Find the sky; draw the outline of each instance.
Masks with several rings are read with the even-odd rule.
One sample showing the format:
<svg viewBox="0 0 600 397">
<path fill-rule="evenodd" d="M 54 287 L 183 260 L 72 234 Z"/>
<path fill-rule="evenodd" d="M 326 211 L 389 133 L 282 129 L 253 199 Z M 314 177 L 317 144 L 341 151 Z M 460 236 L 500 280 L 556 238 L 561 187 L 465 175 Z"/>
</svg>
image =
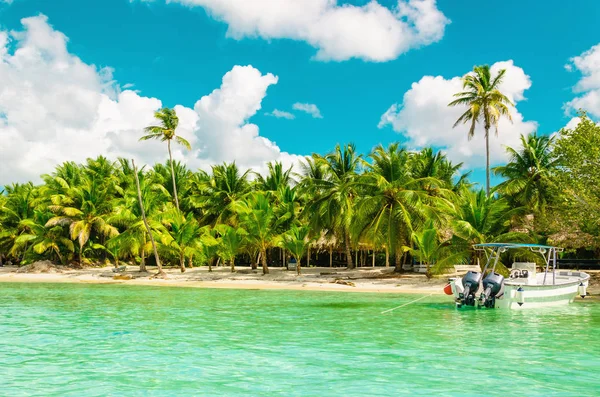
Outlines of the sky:
<svg viewBox="0 0 600 397">
<path fill-rule="evenodd" d="M 494 72 L 507 69 L 501 90 L 516 104 L 511 110 L 513 123 L 503 120 L 490 145 L 493 166 L 506 161 L 505 146 L 519 146 L 519 135 L 535 132 L 546 135 L 577 123 L 576 110 L 583 107 L 594 120 L 600 119 L 600 0 L 562 1 L 506 0 L 501 2 L 465 0 L 205 0 L 0 0 L 0 185 L 34 180 L 64 161 L 82 162 L 98 155 L 133 158 L 148 165 L 168 159 L 164 143 L 138 141 L 144 127 L 153 124 L 153 112 L 164 106 L 175 108 L 181 121 L 177 132 L 191 142 L 192 151 L 176 147 L 173 156 L 193 169 L 209 169 L 212 164 L 232 161 L 260 172 L 270 160 L 292 165 L 311 153 L 328 153 L 338 144 L 352 142 L 365 155 L 375 146 L 401 140 L 410 150 L 430 146 L 444 151 L 454 163 L 462 162 L 477 182 L 484 180 L 485 148 L 481 129 L 469 142 L 466 126 L 451 127 L 464 109 L 447 107 L 453 94 L 461 90 L 460 78 L 476 65 L 489 64 Z"/>
</svg>

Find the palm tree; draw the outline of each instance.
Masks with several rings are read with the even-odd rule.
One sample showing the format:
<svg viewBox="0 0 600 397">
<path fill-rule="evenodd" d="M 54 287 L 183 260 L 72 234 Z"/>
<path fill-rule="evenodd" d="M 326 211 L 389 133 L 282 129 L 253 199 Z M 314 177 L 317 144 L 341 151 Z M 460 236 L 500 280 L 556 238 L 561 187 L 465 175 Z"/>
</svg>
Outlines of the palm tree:
<svg viewBox="0 0 600 397">
<path fill-rule="evenodd" d="M 235 258 L 241 250 L 245 242 L 245 237 L 247 234 L 245 230 L 241 228 L 236 228 L 225 225 L 219 225 L 215 228 L 221 236 L 220 241 L 219 253 L 224 262 L 229 262 L 231 269 L 231 273 L 235 272 Z"/>
<path fill-rule="evenodd" d="M 296 266 L 297 274 L 301 275 L 301 260 L 306 254 L 308 250 L 310 242 L 309 236 L 310 228 L 306 225 L 301 226 L 293 225 L 288 232 L 282 235 L 281 243 L 282 247 L 290 252 L 296 261 Z"/>
<path fill-rule="evenodd" d="M 355 202 L 358 196 L 357 189 L 358 172 L 361 165 L 362 155 L 357 155 L 355 145 L 347 144 L 343 148 L 338 144 L 334 151 L 325 156 L 313 155 L 314 160 L 320 163 L 324 171 L 322 179 L 308 179 L 306 187 L 312 194 L 312 200 L 308 203 L 304 212 L 309 215 L 314 226 L 332 230 L 340 236 L 344 244 L 348 269 L 355 268 L 352 258 L 350 229 L 354 218 L 354 210 Z"/>
<path fill-rule="evenodd" d="M 250 192 L 251 187 L 248 181 L 249 169 L 242 174 L 234 161 L 233 163 L 212 166 L 212 176 L 209 178 L 199 178 L 199 182 L 195 188 L 198 192 L 196 196 L 192 198 L 193 204 L 203 212 L 202 222 L 206 224 L 215 225 L 219 223 L 233 223 L 231 218 L 235 215 L 234 204 Z"/>
<path fill-rule="evenodd" d="M 527 136 L 521 135 L 521 148 L 517 150 L 510 147 L 506 149 L 510 157 L 509 162 L 504 166 L 495 167 L 492 172 L 507 179 L 497 186 L 497 190 L 504 195 L 512 199 L 517 206 L 525 206 L 536 212 L 543 212 L 546 205 L 550 199 L 551 179 L 559 164 L 558 160 L 551 151 L 554 143 L 554 137 L 544 136 L 538 136 L 536 132 Z"/>
<path fill-rule="evenodd" d="M 429 184 L 425 184 L 424 187 L 430 194 L 435 194 L 436 187 L 441 187 L 449 189 L 456 192 L 466 183 L 470 172 L 459 174 L 462 167 L 463 163 L 454 164 L 450 161 L 445 154 L 439 151 L 434 153 L 433 149 L 428 147 L 421 150 L 420 152 L 412 153 L 409 166 L 411 170 L 411 175 L 415 178 L 434 178 L 443 184 L 439 186 Z"/>
<path fill-rule="evenodd" d="M 72 240 L 78 240 L 79 246 L 79 264 L 83 266 L 83 257 L 84 247 L 94 233 L 101 238 L 114 237 L 119 234 L 118 229 L 107 222 L 106 219 L 107 215 L 111 213 L 113 208 L 108 192 L 101 187 L 98 180 L 86 178 L 81 186 L 75 187 L 70 189 L 70 196 L 66 197 L 59 202 L 50 206 L 49 209 L 57 215 L 47 221 L 46 227 L 52 227 L 58 225 L 69 225 L 70 236 Z"/>
<path fill-rule="evenodd" d="M 256 181 L 258 189 L 264 191 L 277 191 L 280 189 L 290 185 L 293 181 L 291 174 L 292 174 L 292 167 L 284 171 L 283 166 L 281 162 L 269 162 L 267 165 L 269 172 L 267 176 L 263 177 L 261 174 L 255 173 L 257 179 Z"/>
<path fill-rule="evenodd" d="M 62 227 L 58 226 L 50 227 L 45 226 L 46 222 L 52 217 L 51 213 L 39 211 L 36 210 L 33 218 L 24 219 L 19 223 L 23 231 L 15 240 L 11 252 L 14 256 L 18 256 L 19 252 L 32 251 L 38 255 L 42 255 L 49 251 L 52 259 L 58 259 L 60 263 L 65 264 L 68 259 L 62 255 L 74 253 L 74 246 L 72 241 L 65 237 Z"/>
<path fill-rule="evenodd" d="M 177 210 L 179 211 L 179 205 L 175 175 L 171 150 L 171 140 L 175 139 L 175 141 L 189 150 L 191 150 L 191 146 L 189 142 L 180 136 L 176 135 L 176 129 L 178 125 L 178 118 L 174 109 L 171 109 L 166 107 L 155 112 L 155 118 L 160 121 L 160 125 L 149 126 L 145 128 L 146 135 L 142 136 L 139 140 L 145 140 L 156 139 L 167 142 L 172 179 L 175 202 Z"/>
<path fill-rule="evenodd" d="M 415 232 L 412 237 L 414 249 L 410 250 L 411 255 L 426 265 L 426 273 L 427 277 L 431 277 L 433 273 L 438 273 L 446 268 L 455 264 L 467 261 L 468 255 L 466 251 L 457 250 L 455 246 L 449 241 L 442 242 L 437 229 L 432 222 L 428 222 L 419 232 Z"/>
<path fill-rule="evenodd" d="M 36 204 L 39 200 L 40 191 L 31 182 L 24 184 L 14 184 L 4 187 L 7 195 L 3 200 L 0 210 L 0 226 L 3 226 L 0 230 L 0 248 L 7 256 L 11 256 L 17 260 L 23 259 L 10 252 L 14 244 L 17 237 L 24 232 L 24 226 L 22 222 L 33 217 L 35 212 Z"/>
<path fill-rule="evenodd" d="M 518 242 L 529 243 L 533 242 L 531 237 L 522 232 L 511 230 L 511 219 L 523 213 L 523 207 L 512 208 L 506 198 L 497 198 L 493 196 L 487 196 L 483 190 L 475 192 L 465 189 L 460 193 L 460 201 L 457 206 L 451 222 L 454 236 L 452 242 L 456 247 L 456 252 L 463 250 L 467 252 L 469 257 L 475 259 L 472 248 L 473 244 L 500 242 Z"/>
<path fill-rule="evenodd" d="M 170 229 L 168 234 L 163 235 L 162 244 L 162 248 L 169 253 L 175 256 L 179 259 L 180 268 L 181 272 L 185 272 L 185 258 L 193 257 L 201 252 L 201 239 L 203 234 L 200 226 L 190 213 L 186 219 L 181 217 L 178 210 L 168 222 Z"/>
<path fill-rule="evenodd" d="M 121 233 L 107 242 L 106 247 L 117 252 L 121 256 L 131 255 L 140 259 L 139 272 L 146 272 L 146 256 L 154 249 L 145 224 L 152 233 L 158 235 L 166 233 L 166 229 L 159 221 L 164 205 L 164 198 L 170 195 L 162 185 L 155 183 L 141 170 L 137 171 L 138 176 L 135 182 L 135 167 L 130 167 L 128 162 L 121 164 L 120 185 L 127 186 L 123 197 L 115 201 L 113 213 L 107 219 L 109 223 L 121 229 Z M 139 183 L 140 189 L 138 198 L 137 184 Z M 129 180 L 134 180 L 133 185 Z"/>
<path fill-rule="evenodd" d="M 238 214 L 240 221 L 240 225 L 248 232 L 247 239 L 248 243 L 256 248 L 260 253 L 263 270 L 263 274 L 269 274 L 267 262 L 267 250 L 275 245 L 276 240 L 277 218 L 274 212 L 271 204 L 266 196 L 263 192 L 253 192 L 247 196 L 243 201 L 236 202 L 235 208 Z"/>
<path fill-rule="evenodd" d="M 449 106 L 468 106 L 468 109 L 458 118 L 453 127 L 455 127 L 460 124 L 470 124 L 470 128 L 468 134 L 469 140 L 475 135 L 475 127 L 478 122 L 483 121 L 485 133 L 486 149 L 486 194 L 490 195 L 490 165 L 489 132 L 490 128 L 494 125 L 497 135 L 499 119 L 504 116 L 512 122 L 509 106 L 514 106 L 510 100 L 498 89 L 506 73 L 505 69 L 500 70 L 495 77 L 491 76 L 490 68 L 487 64 L 480 66 L 475 66 L 472 73 L 466 75 L 462 78 L 464 91 L 454 95 L 457 99 L 449 103 Z"/>
<path fill-rule="evenodd" d="M 358 215 L 354 227 L 373 242 L 383 244 L 386 248 L 386 252 L 395 258 L 396 272 L 401 270 L 401 256 L 406 251 L 405 247 L 409 246 L 411 237 L 414 230 L 427 219 L 437 219 L 439 215 L 434 206 L 440 198 L 434 197 L 429 197 L 423 187 L 425 183 L 441 185 L 441 182 L 433 178 L 413 178 L 409 166 L 410 158 L 408 152 L 396 143 L 389 145 L 387 149 L 380 145 L 370 154 L 372 164 L 367 165 L 367 172 L 362 178 L 362 183 L 365 187 L 365 193 L 359 202 L 357 208 Z"/>
</svg>

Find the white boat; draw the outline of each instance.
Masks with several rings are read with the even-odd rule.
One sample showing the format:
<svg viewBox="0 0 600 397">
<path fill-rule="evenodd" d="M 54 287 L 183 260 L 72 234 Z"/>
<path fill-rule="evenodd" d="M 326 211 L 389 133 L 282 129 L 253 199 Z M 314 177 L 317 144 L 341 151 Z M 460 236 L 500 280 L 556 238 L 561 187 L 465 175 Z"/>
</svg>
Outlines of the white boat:
<svg viewBox="0 0 600 397">
<path fill-rule="evenodd" d="M 583 272 L 557 269 L 557 253 L 563 250 L 557 247 L 533 244 L 500 243 L 474 244 L 476 250 L 486 252 L 487 262 L 482 272 L 470 271 L 462 277 L 451 279 L 445 290 L 446 294 L 453 295 L 457 307 L 470 306 L 477 307 L 519 309 L 562 305 L 571 303 L 577 295 L 585 298 L 590 276 Z M 511 249 L 527 249 L 540 254 L 546 264 L 538 273 L 536 264 L 527 262 L 514 262 L 508 279 L 497 273 L 496 269 L 501 255 Z"/>
</svg>

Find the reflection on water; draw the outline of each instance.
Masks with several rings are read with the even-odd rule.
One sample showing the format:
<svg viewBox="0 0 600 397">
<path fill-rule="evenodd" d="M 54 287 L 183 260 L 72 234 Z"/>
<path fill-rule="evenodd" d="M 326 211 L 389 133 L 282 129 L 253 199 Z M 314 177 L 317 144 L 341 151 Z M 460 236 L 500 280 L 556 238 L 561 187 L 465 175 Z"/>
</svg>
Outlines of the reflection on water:
<svg viewBox="0 0 600 397">
<path fill-rule="evenodd" d="M 52 396 L 274 395 L 362 396 L 367 395 L 518 395 L 537 396 L 560 395 L 596 395 L 600 387 L 600 303 L 586 301 L 563 307 L 528 311 L 456 310 L 448 298 L 432 296 L 386 314 L 380 312 L 413 301 L 418 296 L 292 291 L 258 291 L 108 286 L 94 285 L 0 284 L 0 331 L 1 395 Z"/>
</svg>

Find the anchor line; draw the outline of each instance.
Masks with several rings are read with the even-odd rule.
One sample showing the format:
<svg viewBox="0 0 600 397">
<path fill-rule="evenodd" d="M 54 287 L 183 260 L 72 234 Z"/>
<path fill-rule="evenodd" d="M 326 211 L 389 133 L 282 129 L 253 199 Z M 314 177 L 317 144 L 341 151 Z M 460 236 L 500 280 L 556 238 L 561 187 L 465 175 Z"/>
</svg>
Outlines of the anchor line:
<svg viewBox="0 0 600 397">
<path fill-rule="evenodd" d="M 431 293 L 431 294 L 421 297 L 412 301 L 406 303 L 394 308 L 386 310 L 380 313 L 380 314 L 384 314 L 400 308 L 404 307 L 421 300 L 425 298 L 429 297 L 435 294 L 436 293 Z"/>
</svg>

